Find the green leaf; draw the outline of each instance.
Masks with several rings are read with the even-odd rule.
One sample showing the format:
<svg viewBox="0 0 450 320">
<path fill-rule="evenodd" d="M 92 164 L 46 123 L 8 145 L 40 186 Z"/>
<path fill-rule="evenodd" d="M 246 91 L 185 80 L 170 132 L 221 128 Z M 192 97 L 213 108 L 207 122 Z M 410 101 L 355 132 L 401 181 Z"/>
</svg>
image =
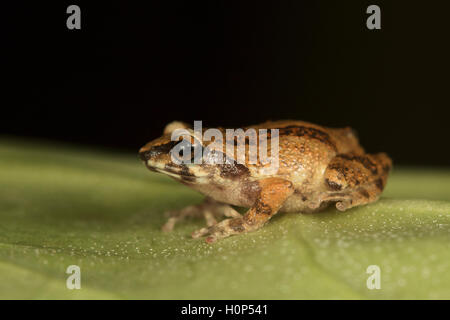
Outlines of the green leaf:
<svg viewBox="0 0 450 320">
<path fill-rule="evenodd" d="M 202 196 L 162 175 L 151 173 L 141 164 L 136 155 L 124 155 L 3 139 L 0 143 L 0 298 L 61 299 L 126 299 L 130 298 L 171 299 L 387 299 L 395 298 L 450 299 L 450 171 L 396 168 L 382 197 L 378 202 L 342 213 L 332 208 L 317 214 L 278 214 L 267 226 L 256 232 L 226 239 L 209 246 L 202 239 L 192 240 L 189 233 L 203 225 L 203 221 L 187 221 L 168 234 L 160 232 L 165 210 L 180 208 L 201 201 Z M 69 265 L 78 265 L 81 269 L 81 290 L 66 289 L 66 270 Z M 366 285 L 369 275 L 366 271 L 369 265 L 378 265 L 381 271 L 381 289 L 369 290 Z"/>
</svg>

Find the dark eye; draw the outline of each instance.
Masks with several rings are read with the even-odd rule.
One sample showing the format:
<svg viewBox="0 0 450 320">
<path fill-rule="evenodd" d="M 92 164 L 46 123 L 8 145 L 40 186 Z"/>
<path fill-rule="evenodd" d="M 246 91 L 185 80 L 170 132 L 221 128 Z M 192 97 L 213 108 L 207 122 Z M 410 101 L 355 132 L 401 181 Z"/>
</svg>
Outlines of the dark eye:
<svg viewBox="0 0 450 320">
<path fill-rule="evenodd" d="M 190 143 L 186 143 L 181 146 L 180 153 L 180 154 L 183 158 L 189 149 L 190 151 L 190 155 L 191 159 L 193 159 L 195 154 L 195 146 Z"/>
<path fill-rule="evenodd" d="M 182 148 L 180 152 L 182 157 L 186 156 L 185 155 L 185 152 L 187 152 L 187 150 L 190 150 L 190 159 L 193 159 L 195 154 L 195 149 L 193 145 L 189 144 L 189 146 L 186 146 Z"/>
</svg>

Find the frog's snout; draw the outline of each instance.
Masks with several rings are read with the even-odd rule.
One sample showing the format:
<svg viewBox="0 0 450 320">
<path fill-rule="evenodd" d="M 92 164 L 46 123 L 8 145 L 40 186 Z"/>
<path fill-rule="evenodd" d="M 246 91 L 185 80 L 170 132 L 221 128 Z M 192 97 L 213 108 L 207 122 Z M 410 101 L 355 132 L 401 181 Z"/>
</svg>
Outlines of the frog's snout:
<svg viewBox="0 0 450 320">
<path fill-rule="evenodd" d="M 155 149 L 151 148 L 144 147 L 139 150 L 139 157 L 145 164 L 145 165 L 149 170 L 153 171 L 157 172 L 156 171 L 153 164 L 149 164 L 152 162 L 156 159 L 159 153 Z"/>
<path fill-rule="evenodd" d="M 172 149 L 178 142 L 179 141 L 171 141 L 160 145 L 156 145 L 150 146 L 147 145 L 141 148 L 139 152 L 139 156 L 141 160 L 146 162 L 149 160 L 154 160 L 161 156 L 163 156 L 169 154 Z"/>
<path fill-rule="evenodd" d="M 150 159 L 156 156 L 156 152 L 155 151 L 151 149 L 141 148 L 139 152 L 139 157 L 142 161 L 146 162 Z"/>
</svg>

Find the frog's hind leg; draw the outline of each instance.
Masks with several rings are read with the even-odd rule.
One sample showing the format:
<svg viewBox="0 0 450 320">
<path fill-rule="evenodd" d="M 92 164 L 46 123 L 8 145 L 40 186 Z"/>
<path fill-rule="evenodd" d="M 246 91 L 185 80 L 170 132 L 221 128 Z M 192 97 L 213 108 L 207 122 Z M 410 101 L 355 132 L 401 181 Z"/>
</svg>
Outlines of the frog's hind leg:
<svg viewBox="0 0 450 320">
<path fill-rule="evenodd" d="M 258 181 L 259 187 L 259 193 L 254 204 L 243 217 L 235 217 L 230 219 L 226 219 L 216 224 L 206 228 L 199 229 L 192 234 L 193 238 L 207 236 L 206 241 L 210 243 L 232 235 L 254 231 L 263 226 L 272 216 L 276 214 L 288 197 L 292 194 L 294 190 L 291 182 L 278 178 L 267 178 L 262 180 Z"/>
<path fill-rule="evenodd" d="M 234 209 L 228 205 L 217 202 L 211 198 L 206 197 L 204 201 L 197 205 L 192 205 L 179 210 L 172 211 L 166 212 L 166 215 L 169 216 L 167 222 L 163 225 L 162 230 L 166 232 L 172 231 L 177 223 L 184 220 L 188 218 L 199 218 L 203 217 L 206 221 L 207 226 L 211 226 L 217 224 L 217 219 L 223 216 L 228 217 L 232 217 L 236 218 L 242 216 Z"/>
<path fill-rule="evenodd" d="M 336 202 L 336 208 L 341 211 L 360 205 L 371 203 L 377 200 L 385 187 L 389 173 L 392 167 L 392 161 L 387 155 L 383 153 L 377 154 L 367 154 L 363 155 L 347 154 L 338 154 L 329 164 L 325 172 L 325 187 L 328 191 L 321 193 L 312 206 L 319 205 L 324 202 Z"/>
</svg>

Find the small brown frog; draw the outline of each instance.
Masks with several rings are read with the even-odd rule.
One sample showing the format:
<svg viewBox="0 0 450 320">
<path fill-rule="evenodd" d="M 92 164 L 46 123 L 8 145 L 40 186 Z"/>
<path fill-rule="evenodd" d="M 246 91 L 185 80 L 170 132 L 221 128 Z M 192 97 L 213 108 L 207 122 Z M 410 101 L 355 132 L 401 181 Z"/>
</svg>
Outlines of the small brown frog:
<svg viewBox="0 0 450 320">
<path fill-rule="evenodd" d="M 270 174 L 261 170 L 265 166 L 260 163 L 249 163 L 247 155 L 244 163 L 232 162 L 214 164 L 208 163 L 197 163 L 183 164 L 175 163 L 170 153 L 173 147 L 180 142 L 171 140 L 171 133 L 176 129 L 185 129 L 192 131 L 184 122 L 174 122 L 167 125 L 163 136 L 150 142 L 140 149 L 140 157 L 150 170 L 163 173 L 206 195 L 205 201 L 198 205 L 192 205 L 178 211 L 170 212 L 171 217 L 163 227 L 164 232 L 172 230 L 176 222 L 188 217 L 204 216 L 208 226 L 193 232 L 192 238 L 206 236 L 206 242 L 213 242 L 222 238 L 259 229 L 273 216 L 278 212 L 317 212 L 332 203 L 341 211 L 376 201 L 384 189 L 393 162 L 385 153 L 366 154 L 360 145 L 354 131 L 350 128 L 329 128 L 301 121 L 285 120 L 283 121 L 267 122 L 243 129 L 278 129 L 278 156 L 279 162 L 277 171 Z M 243 216 L 229 205 L 250 208 Z M 228 218 L 217 222 L 222 215 Z M 206 147 L 210 142 L 203 142 L 202 147 Z M 246 152 L 250 148 L 246 139 Z M 226 129 L 217 128 L 225 134 Z M 224 144 L 231 143 L 225 139 Z"/>
</svg>

